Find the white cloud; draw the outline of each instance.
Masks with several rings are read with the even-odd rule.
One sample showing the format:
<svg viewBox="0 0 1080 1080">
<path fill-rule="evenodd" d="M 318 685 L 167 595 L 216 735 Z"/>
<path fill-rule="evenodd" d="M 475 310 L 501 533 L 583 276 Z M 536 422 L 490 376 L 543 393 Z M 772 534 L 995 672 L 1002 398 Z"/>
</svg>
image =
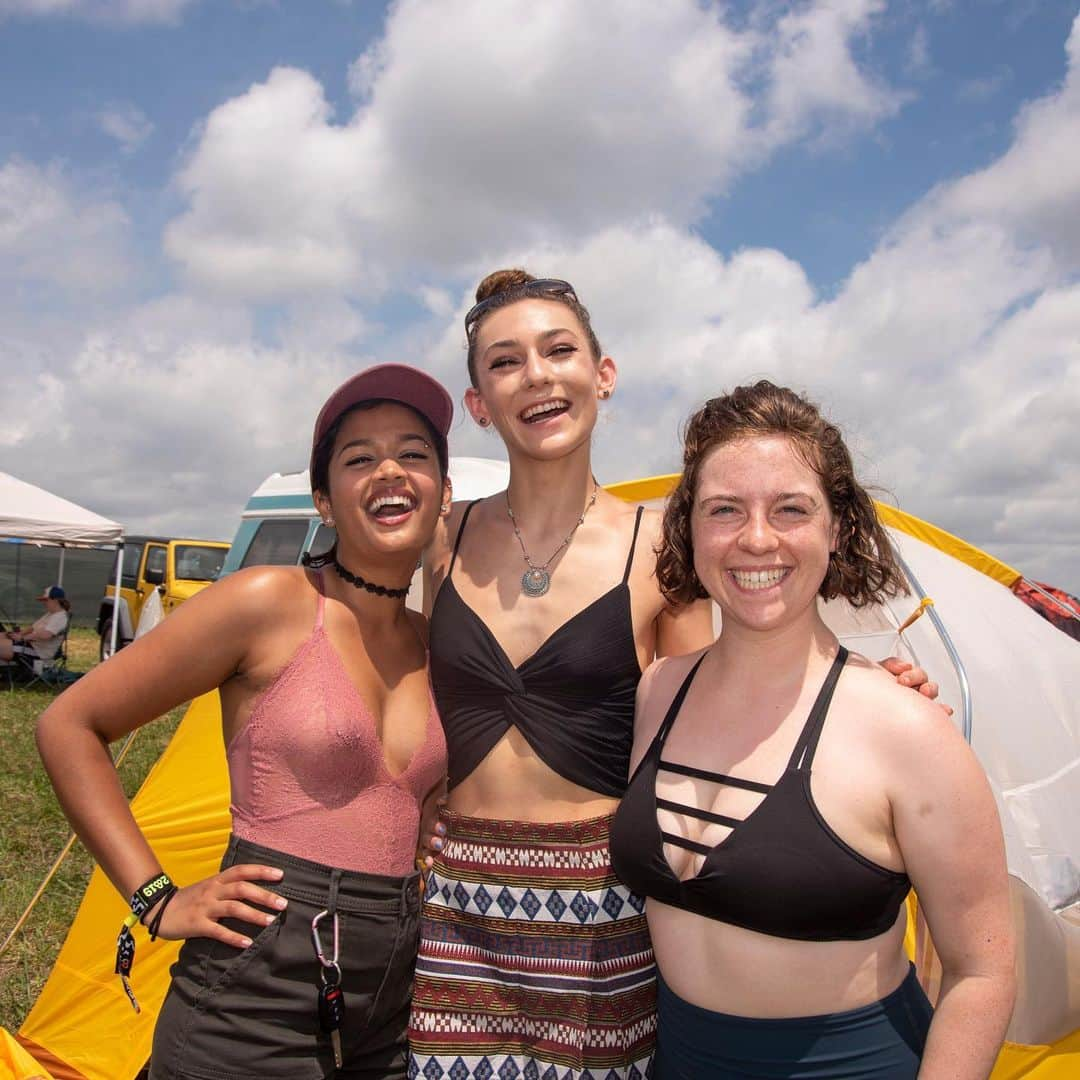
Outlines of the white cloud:
<svg viewBox="0 0 1080 1080">
<path fill-rule="evenodd" d="M 305 72 L 278 68 L 262 83 L 214 110 L 177 182 L 190 205 L 167 231 L 167 248 L 194 280 L 235 295 L 266 298 L 314 288 L 371 294 L 404 270 L 454 271 L 494 247 L 572 238 L 605 227 L 658 214 L 679 225 L 695 221 L 717 193 L 779 145 L 808 131 L 821 135 L 874 123 L 896 109 L 899 99 L 868 76 L 852 57 L 851 45 L 882 7 L 879 0 L 816 3 L 757 28 L 736 29 L 724 22 L 722 8 L 686 0 L 668 3 L 556 0 L 540 5 L 522 0 L 403 0 L 391 9 L 384 37 L 353 65 L 349 84 L 360 99 L 354 116 L 335 123 L 321 85 Z M 767 86 L 764 110 L 754 110 L 751 84 Z"/>
<path fill-rule="evenodd" d="M 42 167 L 19 158 L 9 158 L 0 168 L 0 281 L 21 295 L 40 285 L 97 293 L 106 291 L 125 281 L 130 269 L 128 245 L 129 218 L 121 206 L 110 198 L 79 190 L 58 164 Z"/>
<path fill-rule="evenodd" d="M 0 0 L 0 19 L 6 16 L 39 17 L 58 16 L 70 16 L 97 21 L 126 24 L 147 23 L 174 23 L 185 9 L 198 0 Z"/>
<path fill-rule="evenodd" d="M 98 124 L 105 133 L 119 142 L 125 153 L 133 153 L 153 133 L 154 125 L 138 107 L 128 102 L 114 105 L 100 112 L 97 117 Z"/>
</svg>

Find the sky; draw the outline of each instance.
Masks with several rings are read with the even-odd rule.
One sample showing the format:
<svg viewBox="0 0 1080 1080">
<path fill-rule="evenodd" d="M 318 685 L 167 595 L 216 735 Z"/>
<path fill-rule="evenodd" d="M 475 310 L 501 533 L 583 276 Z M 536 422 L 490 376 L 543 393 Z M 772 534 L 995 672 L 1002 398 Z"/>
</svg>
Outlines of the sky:
<svg viewBox="0 0 1080 1080">
<path fill-rule="evenodd" d="M 763 376 L 805 392 L 844 430 L 861 475 L 883 498 L 960 535 L 1035 578 L 1080 594 L 1080 4 L 1061 0 L 587 0 L 275 0 L 0 0 L 0 468 L 142 531 L 231 538 L 246 498 L 268 473 L 304 467 L 315 411 L 340 380 L 375 361 L 414 362 L 443 380 L 459 403 L 466 384 L 463 315 L 481 276 L 509 264 L 573 282 L 621 376 L 595 435 L 595 469 L 601 483 L 676 471 L 681 423 L 706 398 Z M 451 434 L 451 453 L 501 457 L 500 443 L 460 413 Z"/>
</svg>

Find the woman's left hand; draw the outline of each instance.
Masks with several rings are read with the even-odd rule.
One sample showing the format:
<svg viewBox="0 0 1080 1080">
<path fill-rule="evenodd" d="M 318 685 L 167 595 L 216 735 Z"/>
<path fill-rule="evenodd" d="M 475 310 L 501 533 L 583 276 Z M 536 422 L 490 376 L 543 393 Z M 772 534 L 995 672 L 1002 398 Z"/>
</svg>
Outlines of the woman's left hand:
<svg viewBox="0 0 1080 1080">
<path fill-rule="evenodd" d="M 939 694 L 939 687 L 937 683 L 930 680 L 927 672 L 922 668 L 896 657 L 890 657 L 880 662 L 881 666 L 891 673 L 900 685 L 913 689 L 929 699 L 936 701 Z M 953 710 L 948 704 L 938 702 L 938 706 L 949 716 L 953 715 Z"/>
<path fill-rule="evenodd" d="M 448 801 L 445 786 L 441 784 L 427 796 L 422 807 L 420 830 L 420 845 L 417 852 L 416 865 L 425 875 L 432 865 L 434 855 L 442 850 L 447 832 L 445 824 L 440 820 L 441 814 Z"/>
</svg>

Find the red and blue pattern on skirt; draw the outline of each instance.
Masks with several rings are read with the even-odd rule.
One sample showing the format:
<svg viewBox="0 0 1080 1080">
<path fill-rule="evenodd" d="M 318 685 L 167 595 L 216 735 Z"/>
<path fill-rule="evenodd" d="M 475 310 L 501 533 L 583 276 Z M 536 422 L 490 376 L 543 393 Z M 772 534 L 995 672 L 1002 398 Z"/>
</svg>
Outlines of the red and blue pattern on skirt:
<svg viewBox="0 0 1080 1080">
<path fill-rule="evenodd" d="M 642 1080 L 650 1075 L 655 1034 L 656 972 L 644 914 L 644 900 L 620 884 L 611 867 L 608 844 L 611 815 L 579 822 L 529 823 L 480 819 L 447 813 L 447 845 L 434 862 L 426 887 L 409 1035 L 411 1080 Z"/>
</svg>

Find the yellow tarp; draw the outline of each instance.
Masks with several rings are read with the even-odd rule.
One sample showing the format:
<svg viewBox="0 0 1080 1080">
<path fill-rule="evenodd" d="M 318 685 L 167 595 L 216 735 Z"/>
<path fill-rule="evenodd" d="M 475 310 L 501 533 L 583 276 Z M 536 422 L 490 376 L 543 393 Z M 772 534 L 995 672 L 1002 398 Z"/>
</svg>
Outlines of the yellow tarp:
<svg viewBox="0 0 1080 1080">
<path fill-rule="evenodd" d="M 96 868 L 52 974 L 19 1033 L 38 1044 L 90 1080 L 130 1080 L 148 1060 L 154 1024 L 168 985 L 168 971 L 179 949 L 179 943 L 149 940 L 144 930 L 137 929 L 133 987 L 143 1012 L 135 1014 L 113 969 L 117 934 L 127 911 L 124 901 L 101 872 Z M 173 739 L 131 803 L 135 817 L 162 864 L 178 882 L 193 882 L 216 872 L 229 833 L 228 786 L 217 692 L 198 698 L 188 710 Z"/>
<path fill-rule="evenodd" d="M 51 1074 L 28 1054 L 5 1029 L 0 1028 L 0 1080 L 53 1080 Z"/>
</svg>

